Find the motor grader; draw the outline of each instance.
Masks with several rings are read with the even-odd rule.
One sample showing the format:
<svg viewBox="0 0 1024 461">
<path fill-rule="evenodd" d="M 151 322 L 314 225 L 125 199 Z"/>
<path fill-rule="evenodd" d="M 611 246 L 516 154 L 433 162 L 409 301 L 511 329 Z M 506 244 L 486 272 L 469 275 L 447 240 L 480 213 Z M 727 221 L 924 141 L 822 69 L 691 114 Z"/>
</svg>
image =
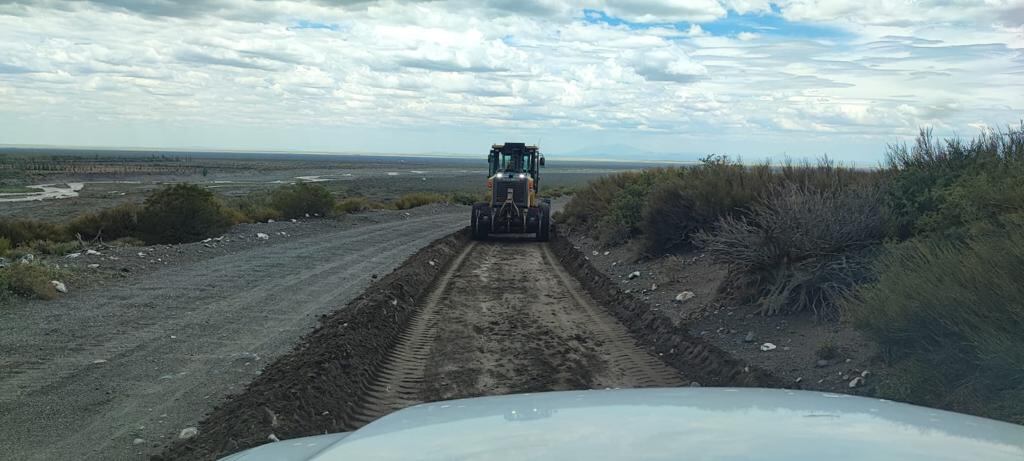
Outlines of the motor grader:
<svg viewBox="0 0 1024 461">
<path fill-rule="evenodd" d="M 497 234 L 507 235 L 512 234 L 520 235 L 533 234 L 538 241 L 548 241 L 550 233 L 550 200 L 539 198 L 540 168 L 546 163 L 537 146 L 530 146 L 523 143 L 493 144 L 488 157 L 489 168 L 487 180 L 488 201 L 475 204 L 472 209 L 471 225 L 473 238 L 481 241 Z"/>
</svg>

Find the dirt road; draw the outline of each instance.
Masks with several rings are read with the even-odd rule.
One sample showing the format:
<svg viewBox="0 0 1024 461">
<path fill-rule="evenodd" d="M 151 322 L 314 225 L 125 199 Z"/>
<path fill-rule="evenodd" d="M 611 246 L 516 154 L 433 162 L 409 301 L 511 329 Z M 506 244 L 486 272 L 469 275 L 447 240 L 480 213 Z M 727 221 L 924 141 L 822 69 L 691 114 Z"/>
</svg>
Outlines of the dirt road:
<svg viewBox="0 0 1024 461">
<path fill-rule="evenodd" d="M 596 304 L 574 278 L 559 264 L 545 243 L 505 241 L 471 243 L 441 275 L 395 349 L 391 353 L 355 414 L 362 424 L 397 409 L 420 402 L 488 395 L 559 390 L 628 387 L 679 386 L 685 382 L 678 372 L 637 346 L 624 327 Z"/>
<path fill-rule="evenodd" d="M 4 459 L 33 460 L 74 459 L 145 459 L 186 427 L 192 426 L 228 393 L 240 391 L 265 365 L 287 351 L 317 322 L 318 316 L 343 306 L 370 283 L 372 273 L 385 274 L 427 243 L 464 226 L 467 213 L 462 206 L 447 210 L 415 211 L 409 216 L 398 214 L 388 222 L 344 228 L 272 242 L 251 249 L 169 267 L 98 289 L 80 291 L 52 303 L 35 302 L 0 311 L 0 398 L 0 453 Z"/>
</svg>

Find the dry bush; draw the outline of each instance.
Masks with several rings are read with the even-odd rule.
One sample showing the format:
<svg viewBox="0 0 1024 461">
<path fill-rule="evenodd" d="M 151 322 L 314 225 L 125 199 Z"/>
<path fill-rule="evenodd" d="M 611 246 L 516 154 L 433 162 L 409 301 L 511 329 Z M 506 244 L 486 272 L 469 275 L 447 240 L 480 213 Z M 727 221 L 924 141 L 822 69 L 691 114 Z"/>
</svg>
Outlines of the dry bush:
<svg viewBox="0 0 1024 461">
<path fill-rule="evenodd" d="M 448 197 L 439 193 L 429 192 L 417 192 L 413 193 L 405 194 L 391 203 L 392 207 L 398 210 L 404 210 L 421 206 L 433 203 L 444 202 L 448 202 Z"/>
<path fill-rule="evenodd" d="M 877 205 L 881 189 L 876 185 L 864 185 L 828 191 L 815 190 L 793 184 L 773 188 L 766 198 L 741 216 L 727 216 L 720 219 L 713 231 L 699 231 L 694 239 L 717 261 L 728 265 L 730 273 L 726 286 L 743 300 L 757 302 L 765 315 L 809 311 L 820 317 L 838 318 L 837 301 L 852 287 L 869 275 L 868 258 L 871 248 L 879 243 L 883 236 L 882 215 Z"/>
<path fill-rule="evenodd" d="M 139 230 L 138 217 L 141 208 L 135 204 L 126 204 L 96 212 L 81 215 L 71 220 L 67 225 L 68 233 L 72 236 L 80 235 L 83 240 L 91 240 L 97 238 L 112 240 L 130 236 L 137 235 Z"/>
<path fill-rule="evenodd" d="M 15 295 L 25 298 L 54 299 L 57 295 L 56 289 L 51 283 L 51 271 L 38 264 L 25 264 L 17 263 L 0 269 L 0 298 L 6 298 Z"/>
<path fill-rule="evenodd" d="M 27 219 L 12 219 L 4 218 L 0 220 L 0 237 L 8 239 L 12 246 L 16 246 L 29 243 L 38 240 L 50 240 L 57 241 L 70 239 L 67 229 L 62 225 L 46 222 Z"/>
</svg>

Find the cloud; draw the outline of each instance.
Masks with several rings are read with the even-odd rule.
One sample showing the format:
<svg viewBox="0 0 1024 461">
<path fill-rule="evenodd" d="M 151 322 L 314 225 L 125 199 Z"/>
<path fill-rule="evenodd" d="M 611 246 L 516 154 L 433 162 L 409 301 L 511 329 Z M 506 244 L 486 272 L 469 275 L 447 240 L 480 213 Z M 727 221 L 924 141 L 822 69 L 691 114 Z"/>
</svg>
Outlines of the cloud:
<svg viewBox="0 0 1024 461">
<path fill-rule="evenodd" d="M 47 120 L 32 126 L 75 126 L 76 120 L 105 120 L 113 134 L 124 121 L 148 121 L 196 127 L 225 126 L 221 133 L 240 133 L 234 138 L 209 138 L 231 147 L 272 127 L 318 127 L 328 132 L 351 129 L 356 137 L 324 136 L 322 145 L 345 149 L 346 143 L 375 138 L 377 150 L 423 147 L 400 133 L 423 130 L 460 144 L 464 130 L 492 133 L 548 132 L 553 142 L 569 146 L 600 134 L 615 142 L 644 142 L 650 150 L 677 145 L 681 135 L 694 147 L 738 146 L 813 149 L 820 144 L 797 143 L 792 133 L 827 134 L 840 146 L 881 145 L 914 133 L 921 124 L 962 131 L 977 123 L 1000 124 L 1020 118 L 1024 105 L 1020 76 L 1024 74 L 1024 28 L 1011 26 L 1019 2 L 959 0 L 959 14 L 939 2 L 923 1 L 916 10 L 898 2 L 844 2 L 732 0 L 433 1 L 223 0 L 190 3 L 183 0 L 0 1 L 0 134 L 6 142 L 51 142 L 54 135 L 39 128 L 16 129 L 12 121 Z M 305 142 L 305 134 L 279 140 L 285 146 Z"/>
<path fill-rule="evenodd" d="M 650 81 L 660 81 L 686 83 L 695 81 L 708 73 L 706 67 L 692 60 L 680 48 L 668 46 L 664 48 L 651 51 L 631 53 L 627 60 L 637 73 Z"/>
</svg>

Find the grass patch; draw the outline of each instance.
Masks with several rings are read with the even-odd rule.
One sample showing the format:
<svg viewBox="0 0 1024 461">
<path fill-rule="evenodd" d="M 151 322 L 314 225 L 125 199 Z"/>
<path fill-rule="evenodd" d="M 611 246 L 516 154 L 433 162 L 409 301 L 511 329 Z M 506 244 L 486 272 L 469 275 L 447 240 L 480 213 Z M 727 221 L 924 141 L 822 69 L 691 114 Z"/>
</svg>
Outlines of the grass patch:
<svg viewBox="0 0 1024 461">
<path fill-rule="evenodd" d="M 391 203 L 392 207 L 397 210 L 405 210 L 433 203 L 444 202 L 448 202 L 448 196 L 442 194 L 431 192 L 416 192 L 403 195 Z"/>
<path fill-rule="evenodd" d="M 350 197 L 339 200 L 335 205 L 334 210 L 335 214 L 339 214 L 354 213 L 358 212 L 384 208 L 384 205 L 378 202 L 374 202 L 365 197 Z"/>
<path fill-rule="evenodd" d="M 0 298 L 8 299 L 14 296 L 25 298 L 31 298 L 49 300 L 57 297 L 57 291 L 51 283 L 54 274 L 53 270 L 39 264 L 26 264 L 16 263 L 0 269 Z"/>
<path fill-rule="evenodd" d="M 63 241 L 71 238 L 65 227 L 58 224 L 27 219 L 0 219 L 0 236 L 10 241 L 10 245 L 17 246 L 39 240 Z"/>
</svg>

